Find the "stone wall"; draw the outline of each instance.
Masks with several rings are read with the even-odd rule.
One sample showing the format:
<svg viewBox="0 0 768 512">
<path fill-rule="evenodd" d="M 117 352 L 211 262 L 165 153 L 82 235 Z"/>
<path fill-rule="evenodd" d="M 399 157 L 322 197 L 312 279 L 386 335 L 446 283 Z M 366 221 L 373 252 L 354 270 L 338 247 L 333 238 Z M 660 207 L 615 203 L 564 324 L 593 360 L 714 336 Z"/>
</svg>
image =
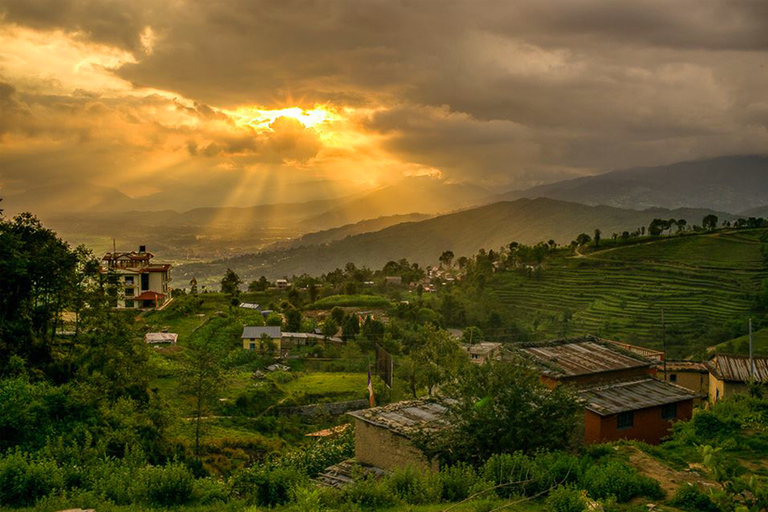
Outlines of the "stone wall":
<svg viewBox="0 0 768 512">
<path fill-rule="evenodd" d="M 277 414 L 282 416 L 291 415 L 295 415 L 305 417 L 328 416 L 338 416 L 350 411 L 362 409 L 368 407 L 369 403 L 364 399 L 359 400 L 314 404 L 305 406 L 287 407 L 277 408 Z"/>
</svg>

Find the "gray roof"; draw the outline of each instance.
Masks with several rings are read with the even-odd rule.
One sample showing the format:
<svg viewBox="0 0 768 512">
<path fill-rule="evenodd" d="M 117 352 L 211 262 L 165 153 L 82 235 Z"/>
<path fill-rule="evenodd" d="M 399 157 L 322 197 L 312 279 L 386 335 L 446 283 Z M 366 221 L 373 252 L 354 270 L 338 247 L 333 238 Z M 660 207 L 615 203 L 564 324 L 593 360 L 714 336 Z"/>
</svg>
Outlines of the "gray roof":
<svg viewBox="0 0 768 512">
<path fill-rule="evenodd" d="M 267 334 L 271 338 L 281 338 L 281 326 L 245 326 L 243 330 L 242 339 L 257 339 L 261 338 L 263 334 Z"/>
<path fill-rule="evenodd" d="M 751 380 L 750 361 L 748 356 L 729 355 L 717 354 L 711 361 L 707 363 L 707 367 L 711 373 L 720 380 L 740 382 L 747 382 Z M 768 382 L 768 358 L 764 357 L 754 357 L 754 379 L 758 382 Z"/>
<path fill-rule="evenodd" d="M 486 355 L 503 346 L 498 342 L 480 342 L 471 345 L 467 344 L 461 344 L 462 348 L 470 354 Z"/>
<path fill-rule="evenodd" d="M 693 399 L 698 396 L 689 390 L 677 385 L 651 378 L 635 380 L 616 383 L 588 389 L 578 393 L 586 402 L 585 408 L 602 416 L 607 416 L 623 412 L 636 410 Z"/>
<path fill-rule="evenodd" d="M 524 346 L 520 348 L 524 353 L 532 357 L 537 363 L 545 368 L 543 373 L 559 377 L 569 377 L 634 368 L 647 367 L 651 365 L 651 361 L 633 353 L 625 351 L 613 344 L 593 337 L 579 339 L 567 340 Z"/>
<path fill-rule="evenodd" d="M 407 436 L 420 428 L 437 429 L 448 425 L 448 408 L 444 405 L 434 401 L 420 399 L 398 402 L 379 407 L 355 411 L 348 413 L 352 417 L 389 430 L 399 434 Z"/>
</svg>

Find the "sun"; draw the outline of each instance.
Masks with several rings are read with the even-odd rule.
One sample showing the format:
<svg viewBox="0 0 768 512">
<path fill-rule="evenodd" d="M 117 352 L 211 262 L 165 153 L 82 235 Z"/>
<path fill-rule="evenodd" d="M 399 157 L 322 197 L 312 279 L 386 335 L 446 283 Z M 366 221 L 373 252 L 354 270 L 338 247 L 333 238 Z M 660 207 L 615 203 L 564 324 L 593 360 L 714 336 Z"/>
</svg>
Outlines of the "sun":
<svg viewBox="0 0 768 512">
<path fill-rule="evenodd" d="M 233 119 L 238 126 L 249 126 L 258 130 L 270 130 L 270 125 L 277 119 L 281 117 L 286 117 L 295 119 L 302 123 L 306 128 L 317 128 L 325 124 L 338 120 L 339 116 L 334 110 L 324 105 L 316 105 L 311 109 L 304 109 L 300 107 L 291 107 L 279 109 L 267 109 L 256 106 L 243 106 L 231 111 L 225 110 L 224 112 Z"/>
</svg>

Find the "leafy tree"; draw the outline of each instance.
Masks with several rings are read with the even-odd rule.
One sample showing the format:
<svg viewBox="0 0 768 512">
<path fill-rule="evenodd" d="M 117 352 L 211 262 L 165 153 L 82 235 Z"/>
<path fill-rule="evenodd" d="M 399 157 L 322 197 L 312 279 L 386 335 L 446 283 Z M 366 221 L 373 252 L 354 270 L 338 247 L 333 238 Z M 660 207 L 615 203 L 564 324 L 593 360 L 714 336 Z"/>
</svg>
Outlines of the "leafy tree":
<svg viewBox="0 0 768 512">
<path fill-rule="evenodd" d="M 653 219 L 648 228 L 648 234 L 653 237 L 660 236 L 663 231 L 667 229 L 667 221 L 663 219 Z"/>
<path fill-rule="evenodd" d="M 331 316 L 337 325 L 343 325 L 344 321 L 346 315 L 344 311 L 341 307 L 335 306 L 331 311 Z"/>
<path fill-rule="evenodd" d="M 458 258 L 457 262 L 460 269 L 464 269 L 467 265 L 468 261 L 469 261 L 467 257 L 463 256 L 462 256 Z"/>
<path fill-rule="evenodd" d="M 576 241 L 577 245 L 582 246 L 583 246 L 589 243 L 592 239 L 589 235 L 585 233 L 582 233 L 577 236 Z"/>
<path fill-rule="evenodd" d="M 713 214 L 709 214 L 704 217 L 702 221 L 702 228 L 708 231 L 714 231 L 717 227 L 718 221 L 718 217 Z"/>
<path fill-rule="evenodd" d="M 452 251 L 448 250 L 442 253 L 439 259 L 440 263 L 445 266 L 449 268 L 451 267 L 453 259 L 454 259 L 454 254 Z"/>
<path fill-rule="evenodd" d="M 445 382 L 454 377 L 459 369 L 468 363 L 467 357 L 460 347 L 457 341 L 451 338 L 447 331 L 440 329 L 429 323 L 425 328 L 419 344 L 411 353 L 411 359 L 416 366 L 417 370 L 411 383 L 411 388 L 415 395 L 415 383 L 425 386 L 431 396 L 438 385 Z"/>
<path fill-rule="evenodd" d="M 301 297 L 299 292 L 296 287 L 292 287 L 287 294 L 287 298 L 291 305 L 297 308 L 301 306 Z"/>
<path fill-rule="evenodd" d="M 319 295 L 319 291 L 317 286 L 315 282 L 314 281 L 309 284 L 308 289 L 309 296 L 311 304 L 317 301 Z"/>
<path fill-rule="evenodd" d="M 678 219 L 677 222 L 677 229 L 678 233 L 685 231 L 687 225 L 687 221 L 684 219 Z"/>
<path fill-rule="evenodd" d="M 355 338 L 360 331 L 360 328 L 358 316 L 355 314 L 351 314 L 346 316 L 343 322 L 342 326 L 342 337 L 344 341 L 349 341 Z"/>
<path fill-rule="evenodd" d="M 291 332 L 301 332 L 301 324 L 302 316 L 300 311 L 294 307 L 289 307 L 285 312 L 285 327 L 286 331 Z"/>
<path fill-rule="evenodd" d="M 554 447 L 566 447 L 574 445 L 578 436 L 578 426 L 577 415 L 581 409 L 573 390 L 567 386 L 558 386 L 552 391 L 541 383 L 539 374 L 522 361 L 508 362 L 493 362 L 483 365 L 468 365 L 455 375 L 455 379 L 445 386 L 444 393 L 455 401 L 449 404 L 452 427 L 436 434 L 423 432 L 416 437 L 416 443 L 425 449 L 427 454 L 437 456 L 446 462 L 464 461 L 479 463 L 498 453 L 531 452 Z"/>
<path fill-rule="evenodd" d="M 600 242 L 601 238 L 601 234 L 602 234 L 600 229 L 595 229 L 594 232 L 594 243 L 595 247 L 599 247 Z"/>
<path fill-rule="evenodd" d="M 262 275 L 258 280 L 254 280 L 249 284 L 248 289 L 251 292 L 262 292 L 267 290 L 269 286 L 269 282 L 266 277 Z"/>
<path fill-rule="evenodd" d="M 238 275 L 232 270 L 228 268 L 224 276 L 221 281 L 221 292 L 228 295 L 232 298 L 238 297 L 240 292 L 239 287 L 242 283 L 242 281 Z"/>
<path fill-rule="evenodd" d="M 481 329 L 475 326 L 471 326 L 464 329 L 462 334 L 462 338 L 461 340 L 463 343 L 472 344 L 480 342 L 483 340 L 484 335 Z"/>
<path fill-rule="evenodd" d="M 322 325 L 322 334 L 327 337 L 331 337 L 336 335 L 338 331 L 339 325 L 332 316 L 325 319 Z"/>
</svg>

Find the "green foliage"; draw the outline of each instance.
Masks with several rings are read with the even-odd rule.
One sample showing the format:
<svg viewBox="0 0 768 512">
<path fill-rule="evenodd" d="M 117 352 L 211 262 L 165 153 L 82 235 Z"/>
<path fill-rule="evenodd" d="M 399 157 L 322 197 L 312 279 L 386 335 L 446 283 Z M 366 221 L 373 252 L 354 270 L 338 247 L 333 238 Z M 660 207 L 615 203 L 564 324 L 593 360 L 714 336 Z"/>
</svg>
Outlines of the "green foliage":
<svg viewBox="0 0 768 512">
<path fill-rule="evenodd" d="M 369 477 L 370 478 L 359 479 L 352 484 L 343 488 L 340 494 L 340 501 L 346 503 L 353 505 L 366 510 L 373 510 L 392 506 L 398 503 L 397 499 L 390 490 L 385 481 L 378 481 Z"/>
<path fill-rule="evenodd" d="M 143 497 L 148 503 L 165 507 L 183 505 L 191 501 L 193 497 L 194 478 L 190 471 L 183 465 L 178 463 L 171 463 L 165 466 L 144 468 L 139 474 L 137 497 Z"/>
<path fill-rule="evenodd" d="M 415 505 L 439 502 L 442 495 L 442 490 L 440 478 L 434 476 L 427 472 L 409 467 L 395 471 L 387 480 L 388 487 L 394 496 L 407 503 Z"/>
<path fill-rule="evenodd" d="M 545 502 L 545 508 L 547 512 L 582 512 L 587 510 L 587 501 L 583 492 L 575 487 L 566 485 L 558 487 L 551 491 Z"/>
<path fill-rule="evenodd" d="M 669 500 L 669 504 L 679 509 L 691 512 L 721 512 L 721 509 L 712 501 L 708 495 L 697 486 L 689 482 L 678 487 L 673 497 Z"/>
<path fill-rule="evenodd" d="M 392 304 L 387 298 L 377 295 L 358 295 L 353 294 L 349 295 L 332 295 L 321 299 L 308 306 L 309 309 L 332 309 L 338 307 L 353 307 L 376 308 L 389 308 Z M 338 318 L 334 317 L 334 319 L 339 322 Z"/>
<path fill-rule="evenodd" d="M 37 500 L 63 487 L 62 473 L 53 461 L 36 461 L 24 455 L 20 452 L 15 452 L 0 460 L 0 505 L 8 505 L 16 507 L 33 505 Z"/>
<path fill-rule="evenodd" d="M 441 469 L 438 475 L 440 481 L 442 492 L 442 498 L 444 501 L 453 502 L 464 500 L 471 495 L 471 491 L 484 483 L 478 475 L 472 466 L 464 463 L 459 463 Z M 490 487 L 489 483 L 484 487 Z"/>
<path fill-rule="evenodd" d="M 610 460 L 605 463 L 594 464 L 585 471 L 580 484 L 586 489 L 590 496 L 595 499 L 605 499 L 612 496 L 616 498 L 618 502 L 623 503 L 628 501 L 637 496 L 643 496 L 653 499 L 662 499 L 665 495 L 658 482 L 650 478 L 640 475 L 634 467 L 624 462 L 617 460 Z"/>
</svg>

